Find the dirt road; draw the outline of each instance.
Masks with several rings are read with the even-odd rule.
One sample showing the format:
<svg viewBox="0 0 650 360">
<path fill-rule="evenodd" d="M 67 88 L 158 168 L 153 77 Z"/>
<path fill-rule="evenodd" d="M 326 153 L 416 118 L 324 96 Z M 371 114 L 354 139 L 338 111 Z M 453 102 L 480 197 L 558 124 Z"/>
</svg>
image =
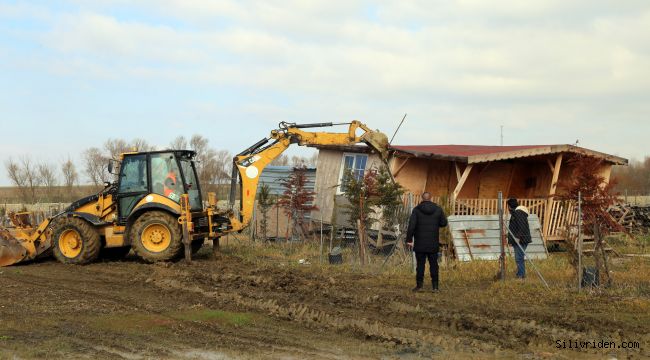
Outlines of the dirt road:
<svg viewBox="0 0 650 360">
<path fill-rule="evenodd" d="M 555 348 L 556 340 L 607 339 L 640 341 L 642 346 L 647 346 L 650 318 L 645 303 L 632 304 L 612 317 L 610 303 L 597 303 L 589 308 L 581 308 L 592 300 L 577 301 L 559 293 L 550 297 L 551 304 L 543 304 L 533 299 L 513 298 L 513 290 L 522 285 L 514 282 L 501 286 L 486 284 L 482 287 L 444 287 L 441 293 L 410 294 L 411 277 L 380 278 L 371 274 L 358 274 L 273 263 L 253 265 L 233 255 L 225 255 L 215 262 L 206 253 L 191 265 L 180 263 L 149 265 L 130 258 L 117 262 L 105 262 L 84 266 L 67 266 L 51 261 L 0 269 L 0 358 L 78 358 L 111 359 L 175 358 L 186 359 L 272 358 L 429 358 L 433 357 L 462 358 L 516 357 L 539 358 L 570 358 L 615 355 L 619 358 L 649 356 L 648 350 L 616 351 L 591 350 L 579 352 Z M 612 302 L 621 305 L 620 299 Z"/>
</svg>

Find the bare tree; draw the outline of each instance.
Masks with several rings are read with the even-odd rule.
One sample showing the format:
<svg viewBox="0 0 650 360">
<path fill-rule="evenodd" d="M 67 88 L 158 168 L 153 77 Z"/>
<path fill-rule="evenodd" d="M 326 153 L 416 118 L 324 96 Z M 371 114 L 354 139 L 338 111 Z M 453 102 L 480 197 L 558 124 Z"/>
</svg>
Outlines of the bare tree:
<svg viewBox="0 0 650 360">
<path fill-rule="evenodd" d="M 318 152 L 314 152 L 307 162 L 307 166 L 316 167 L 317 167 L 318 163 L 318 158 L 319 154 Z"/>
<path fill-rule="evenodd" d="M 13 185 L 17 187 L 20 194 L 21 198 L 26 203 L 28 199 L 26 185 L 26 181 L 23 173 L 21 170 L 20 165 L 11 158 L 9 158 L 5 163 L 5 168 L 10 179 Z"/>
<path fill-rule="evenodd" d="M 24 202 L 36 203 L 36 190 L 41 183 L 37 167 L 35 167 L 30 157 L 28 156 L 21 156 L 19 164 L 10 158 L 5 164 L 5 167 L 11 181 L 19 190 Z"/>
<path fill-rule="evenodd" d="M 295 155 L 291 157 L 291 166 L 296 167 L 315 167 L 317 162 L 318 154 L 319 153 L 316 153 L 309 157 L 297 156 Z"/>
<path fill-rule="evenodd" d="M 216 184 L 221 184 L 225 183 L 229 181 L 231 177 L 233 156 L 229 151 L 225 150 L 220 150 L 215 152 L 215 161 L 216 169 L 215 176 L 214 180 Z"/>
<path fill-rule="evenodd" d="M 196 151 L 196 159 L 197 163 L 196 165 L 200 183 L 205 184 L 212 184 L 217 176 L 219 169 L 219 165 L 217 161 L 217 151 L 209 147 L 209 140 L 198 134 L 194 134 L 190 140 L 189 144 L 192 150 Z"/>
<path fill-rule="evenodd" d="M 78 174 L 76 170 L 76 166 L 68 156 L 68 159 L 61 164 L 61 169 L 63 181 L 63 184 L 68 192 L 69 193 L 78 181 Z"/>
<path fill-rule="evenodd" d="M 122 153 L 128 152 L 133 150 L 129 143 L 123 139 L 111 139 L 113 138 L 107 140 L 104 144 L 104 149 L 108 152 L 109 158 L 117 160 Z"/>
<path fill-rule="evenodd" d="M 37 170 L 39 179 L 39 183 L 45 187 L 47 195 L 51 202 L 54 197 L 55 197 L 56 187 L 58 184 L 58 180 L 56 175 L 56 171 L 53 165 L 45 162 L 38 163 Z"/>
<path fill-rule="evenodd" d="M 191 138 L 189 142 L 190 148 L 196 152 L 198 157 L 199 156 L 203 155 L 208 152 L 209 148 L 209 140 L 201 135 L 197 134 L 194 134 Z"/>
<path fill-rule="evenodd" d="M 288 166 L 289 164 L 289 160 L 288 156 L 283 154 L 275 159 L 270 163 L 270 165 L 277 166 Z"/>
<path fill-rule="evenodd" d="M 152 145 L 151 145 L 145 140 L 140 138 L 136 138 L 131 141 L 131 147 L 136 151 L 140 152 L 155 151 L 156 147 Z"/>
<path fill-rule="evenodd" d="M 614 166 L 612 172 L 612 182 L 615 183 L 615 190 L 624 193 L 629 192 L 629 194 L 638 195 L 645 195 L 650 194 L 650 157 L 645 157 L 644 161 L 633 160 L 629 162 L 629 166 Z"/>
<path fill-rule="evenodd" d="M 307 165 L 308 159 L 304 157 L 297 156 L 293 155 L 291 159 L 291 166 L 296 167 L 306 167 Z"/>
<path fill-rule="evenodd" d="M 58 180 L 56 175 L 56 171 L 53 165 L 49 163 L 42 162 L 38 164 L 37 171 L 40 179 L 40 183 L 44 186 L 48 188 L 52 188 L 58 185 Z"/>
<path fill-rule="evenodd" d="M 199 181 L 203 184 L 220 184 L 225 182 L 230 179 L 232 162 L 232 156 L 230 152 L 226 150 L 217 150 L 210 148 L 208 139 L 198 134 L 194 134 L 189 141 L 183 136 L 179 136 L 170 143 L 169 148 L 175 150 L 182 150 L 191 149 L 196 152 L 196 165 Z"/>
<path fill-rule="evenodd" d="M 33 163 L 29 156 L 22 156 L 21 159 L 21 170 L 25 179 L 25 183 L 29 191 L 30 199 L 31 203 L 36 203 L 36 190 L 41 184 L 37 168 Z"/>
<path fill-rule="evenodd" d="M 105 167 L 108 160 L 102 153 L 100 149 L 95 147 L 87 149 L 83 154 L 84 164 L 84 169 L 87 177 L 94 185 L 98 186 L 104 183 L 108 177 L 108 176 L 105 170 Z"/>
<path fill-rule="evenodd" d="M 176 138 L 170 143 L 169 148 L 173 150 L 184 150 L 188 149 L 188 143 L 187 139 L 183 136 L 179 136 Z"/>
</svg>

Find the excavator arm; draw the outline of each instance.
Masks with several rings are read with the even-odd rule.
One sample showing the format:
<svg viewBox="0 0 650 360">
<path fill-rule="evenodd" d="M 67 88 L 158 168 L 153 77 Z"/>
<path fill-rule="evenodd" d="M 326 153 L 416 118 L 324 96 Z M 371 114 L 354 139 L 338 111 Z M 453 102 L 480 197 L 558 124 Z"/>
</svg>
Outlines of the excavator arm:
<svg viewBox="0 0 650 360">
<path fill-rule="evenodd" d="M 302 146 L 317 145 L 353 145 L 361 143 L 365 143 L 378 153 L 384 161 L 387 161 L 388 153 L 388 139 L 386 135 L 378 131 L 373 131 L 364 124 L 355 120 L 348 124 L 348 131 L 344 133 L 320 132 L 312 132 L 303 130 L 309 128 L 326 127 L 336 125 L 331 123 L 297 124 L 281 123 L 279 129 L 272 131 L 269 138 L 265 138 L 236 156 L 233 161 L 233 176 L 231 186 L 230 203 L 233 208 L 238 185 L 240 192 L 240 211 L 238 216 L 231 212 L 229 216 L 230 225 L 229 231 L 241 231 L 250 223 L 254 209 L 255 200 L 260 176 L 265 167 L 278 157 L 294 143 Z"/>
</svg>

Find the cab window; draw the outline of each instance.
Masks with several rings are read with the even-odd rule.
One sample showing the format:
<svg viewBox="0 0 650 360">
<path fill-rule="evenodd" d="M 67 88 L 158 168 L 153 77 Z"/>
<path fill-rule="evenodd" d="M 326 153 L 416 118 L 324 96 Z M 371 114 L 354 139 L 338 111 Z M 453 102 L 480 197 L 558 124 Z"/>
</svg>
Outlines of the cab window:
<svg viewBox="0 0 650 360">
<path fill-rule="evenodd" d="M 163 153 L 159 154 L 151 154 L 152 187 L 152 191 L 157 194 L 164 196 L 172 200 L 177 202 L 180 200 L 180 196 L 184 193 L 181 174 L 178 167 L 175 156 L 171 153 Z"/>
<path fill-rule="evenodd" d="M 121 166 L 121 175 L 119 183 L 119 193 L 128 193 L 147 192 L 148 187 L 147 180 L 146 155 L 137 155 L 135 156 L 130 156 L 125 158 Z"/>
<path fill-rule="evenodd" d="M 194 210 L 198 209 L 202 209 L 202 201 L 198 183 L 194 169 L 192 161 L 188 159 L 181 158 L 181 165 L 185 178 L 188 196 L 189 196 L 190 208 Z"/>
</svg>

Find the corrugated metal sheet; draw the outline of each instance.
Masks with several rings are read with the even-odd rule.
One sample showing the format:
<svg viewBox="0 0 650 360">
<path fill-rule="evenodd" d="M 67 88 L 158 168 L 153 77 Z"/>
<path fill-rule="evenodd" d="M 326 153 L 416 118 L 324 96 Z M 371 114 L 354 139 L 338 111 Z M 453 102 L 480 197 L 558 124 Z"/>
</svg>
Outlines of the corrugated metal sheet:
<svg viewBox="0 0 650 360">
<path fill-rule="evenodd" d="M 295 167 L 289 166 L 267 166 L 261 174 L 259 185 L 265 184 L 269 186 L 272 195 L 280 195 L 284 192 L 284 188 L 282 186 L 281 180 L 288 178 Z M 307 170 L 307 178 L 308 178 L 306 186 L 308 190 L 314 191 L 316 178 L 316 168 L 310 166 Z"/>
<path fill-rule="evenodd" d="M 496 146 L 474 145 L 395 145 L 390 148 L 407 152 L 412 151 L 434 155 L 462 156 L 467 157 L 477 155 L 484 155 L 525 150 L 547 147 L 552 145 L 531 145 L 509 146 Z"/>
<path fill-rule="evenodd" d="M 457 257 L 461 261 L 484 260 L 498 260 L 500 253 L 499 220 L 498 215 L 482 215 L 478 216 L 450 216 L 448 220 Z M 537 215 L 533 214 L 529 216 L 529 223 L 531 231 L 532 243 L 528 245 L 526 253 L 530 259 L 546 259 L 548 255 L 542 237 L 541 227 L 539 219 Z M 514 250 L 510 247 L 505 251 L 510 256 L 514 256 Z"/>
</svg>

